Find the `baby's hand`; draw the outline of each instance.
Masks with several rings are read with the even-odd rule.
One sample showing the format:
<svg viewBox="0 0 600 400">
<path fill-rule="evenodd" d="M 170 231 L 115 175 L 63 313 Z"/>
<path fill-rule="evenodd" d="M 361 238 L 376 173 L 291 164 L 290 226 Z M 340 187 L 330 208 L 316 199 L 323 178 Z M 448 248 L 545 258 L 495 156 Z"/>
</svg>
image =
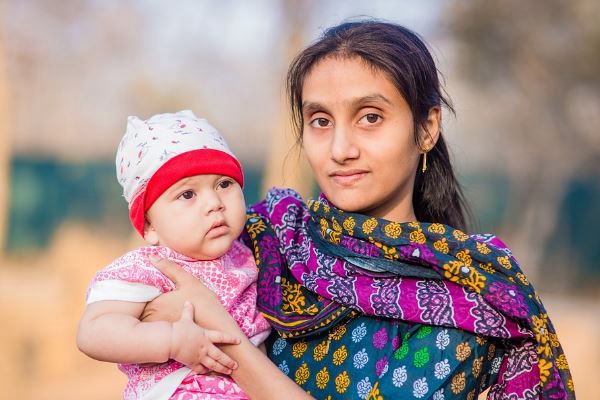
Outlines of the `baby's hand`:
<svg viewBox="0 0 600 400">
<path fill-rule="evenodd" d="M 193 317 L 194 314 L 193 305 L 187 300 L 184 305 L 183 311 L 180 319 L 173 323 L 172 327 L 170 351 L 170 358 L 175 360 L 189 367 L 196 373 L 205 373 L 209 370 L 224 374 L 231 374 L 232 370 L 237 368 L 237 363 L 218 348 L 212 343 L 233 344 L 240 344 L 240 339 L 224 332 L 210 330 L 204 329 L 195 324 Z"/>
</svg>

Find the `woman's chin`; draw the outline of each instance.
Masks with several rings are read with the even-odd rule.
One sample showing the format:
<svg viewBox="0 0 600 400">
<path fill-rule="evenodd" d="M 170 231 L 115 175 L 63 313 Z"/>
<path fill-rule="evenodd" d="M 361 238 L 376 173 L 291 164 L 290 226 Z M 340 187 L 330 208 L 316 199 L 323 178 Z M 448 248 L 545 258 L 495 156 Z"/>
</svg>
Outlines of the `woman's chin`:
<svg viewBox="0 0 600 400">
<path fill-rule="evenodd" d="M 352 213 L 360 212 L 366 209 L 367 203 L 364 198 L 360 199 L 347 196 L 334 196 L 330 197 L 325 194 L 330 203 L 337 208 L 343 211 L 348 212 L 354 212 Z"/>
</svg>

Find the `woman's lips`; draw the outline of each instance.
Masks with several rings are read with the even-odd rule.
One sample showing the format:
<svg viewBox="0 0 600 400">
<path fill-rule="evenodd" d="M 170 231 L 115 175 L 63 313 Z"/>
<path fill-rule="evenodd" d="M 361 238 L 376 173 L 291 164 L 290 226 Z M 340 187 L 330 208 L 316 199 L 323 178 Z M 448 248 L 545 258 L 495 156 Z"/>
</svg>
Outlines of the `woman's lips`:
<svg viewBox="0 0 600 400">
<path fill-rule="evenodd" d="M 333 180 L 337 184 L 341 186 L 351 186 L 356 183 L 364 177 L 369 172 L 362 170 L 351 170 L 349 171 L 336 171 L 330 175 Z"/>
</svg>

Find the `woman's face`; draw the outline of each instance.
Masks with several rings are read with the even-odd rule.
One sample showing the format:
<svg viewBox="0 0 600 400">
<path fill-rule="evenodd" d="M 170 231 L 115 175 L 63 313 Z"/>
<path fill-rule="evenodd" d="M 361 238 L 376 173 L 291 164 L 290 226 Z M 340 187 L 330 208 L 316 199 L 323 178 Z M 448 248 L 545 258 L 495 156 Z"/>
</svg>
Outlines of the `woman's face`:
<svg viewBox="0 0 600 400">
<path fill-rule="evenodd" d="M 316 64 L 306 78 L 302 90 L 304 124 L 303 129 L 303 147 L 321 190 L 334 205 L 345 211 L 361 213 L 398 222 L 416 221 L 412 202 L 413 186 L 421 151 L 415 142 L 413 131 L 413 116 L 407 103 L 386 74 L 371 67 L 359 58 L 341 58 L 329 57 Z M 439 108 L 435 107 L 430 114 L 427 124 L 427 132 L 437 132 L 439 120 Z M 431 136 L 425 134 L 421 146 L 431 148 L 433 143 Z"/>
</svg>

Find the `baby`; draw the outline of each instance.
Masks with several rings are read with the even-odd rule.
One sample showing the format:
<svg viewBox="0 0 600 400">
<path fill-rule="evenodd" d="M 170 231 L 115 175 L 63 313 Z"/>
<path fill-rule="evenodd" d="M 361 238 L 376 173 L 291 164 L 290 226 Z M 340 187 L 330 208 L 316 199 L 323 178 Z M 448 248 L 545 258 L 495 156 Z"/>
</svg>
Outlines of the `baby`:
<svg viewBox="0 0 600 400">
<path fill-rule="evenodd" d="M 124 392 L 125 399 L 247 399 L 246 395 L 229 376 L 214 373 L 203 375 L 208 369 L 227 374 L 236 364 L 212 343 L 236 344 L 238 339 L 225 333 L 202 329 L 194 323 L 192 305 L 186 301 L 181 319 L 175 322 L 141 322 L 140 317 L 146 304 L 162 293 L 173 290 L 176 286 L 152 265 L 150 257 L 171 259 L 199 279 L 215 293 L 249 339 L 257 346 L 269 335 L 269 324 L 256 309 L 256 288 L 257 270 L 251 251 L 238 240 L 246 220 L 242 168 L 217 130 L 204 119 L 198 119 L 190 110 L 176 113 L 156 115 L 145 121 L 130 116 L 126 132 L 118 148 L 116 163 L 118 179 L 123 188 L 133 226 L 151 246 L 142 247 L 125 254 L 97 273 L 88 288 L 85 310 L 81 320 L 77 339 L 80 350 L 91 357 L 103 361 L 116 362 L 129 379 Z"/>
</svg>

